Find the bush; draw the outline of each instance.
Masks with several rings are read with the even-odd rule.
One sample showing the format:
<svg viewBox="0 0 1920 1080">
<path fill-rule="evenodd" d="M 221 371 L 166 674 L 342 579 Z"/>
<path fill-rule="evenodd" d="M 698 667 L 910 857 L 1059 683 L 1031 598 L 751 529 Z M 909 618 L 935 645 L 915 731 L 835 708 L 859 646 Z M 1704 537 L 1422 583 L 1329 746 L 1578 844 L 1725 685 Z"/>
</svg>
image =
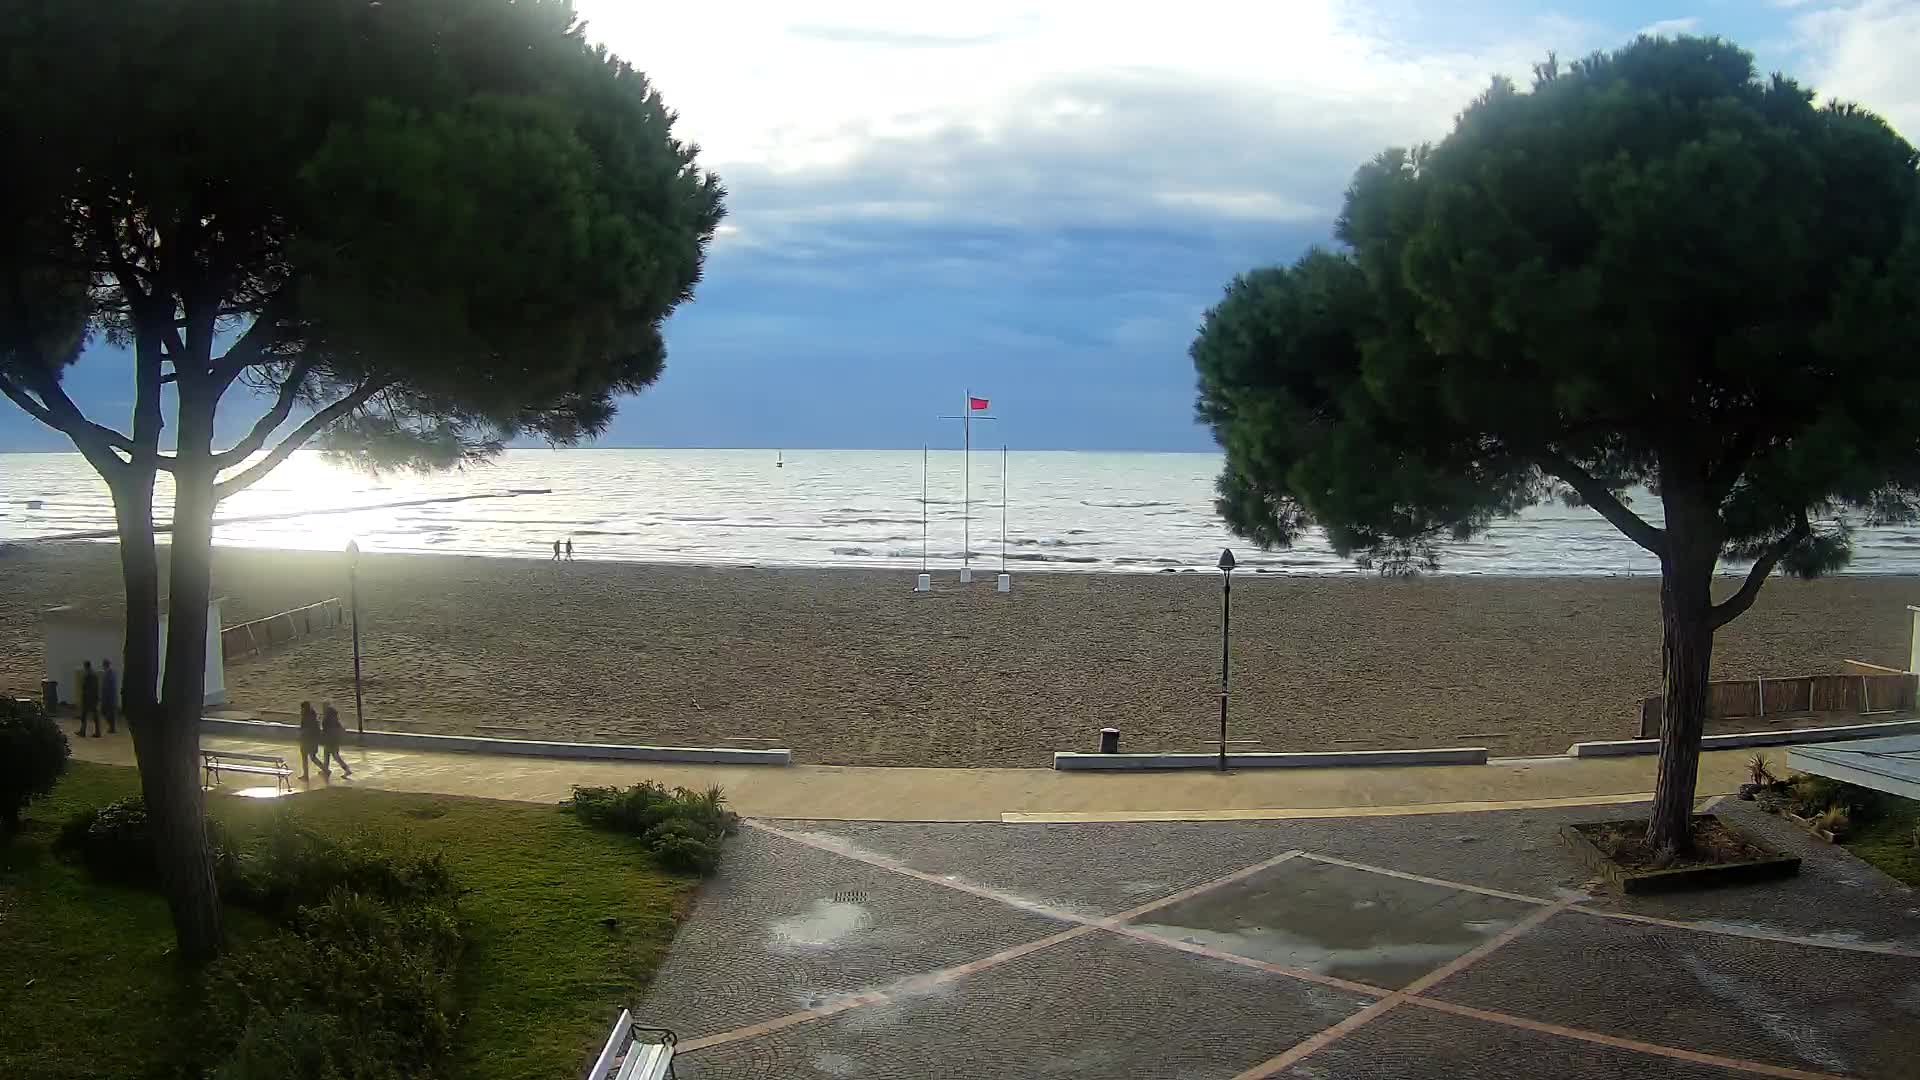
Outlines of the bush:
<svg viewBox="0 0 1920 1080">
<path fill-rule="evenodd" d="M 723 792 L 717 787 L 698 792 L 682 787 L 670 789 L 653 782 L 642 782 L 624 790 L 613 787 L 573 787 L 571 798 L 561 805 L 592 827 L 631 834 L 639 838 L 657 865 L 672 872 L 710 874 L 717 868 L 722 840 L 738 830 L 738 816 L 726 808 Z"/>
<path fill-rule="evenodd" d="M 215 1075 L 223 1078 L 284 1077 L 308 1080 L 442 1076 L 453 1056 L 458 1010 L 456 976 L 464 945 L 461 923 L 451 900 L 392 903 L 338 888 L 322 903 L 298 908 L 289 931 L 262 939 L 217 961 L 207 979 L 210 1018 L 219 1030 L 240 1031 L 237 1045 Z"/>
<path fill-rule="evenodd" d="M 159 875 L 146 806 L 141 796 L 131 796 L 97 808 L 83 810 L 70 817 L 62 826 L 55 846 L 73 854 L 96 876 L 125 884 L 156 887 Z M 210 819 L 205 824 L 214 857 L 216 879 L 223 895 L 232 892 L 238 884 L 238 865 L 223 829 Z"/>
<path fill-rule="evenodd" d="M 21 815 L 31 801 L 47 796 L 66 769 L 70 749 L 66 735 L 54 720 L 46 715 L 36 703 L 0 696 L 0 840 L 18 830 Z"/>
<path fill-rule="evenodd" d="M 320 904 L 341 890 L 393 904 L 417 904 L 453 900 L 457 888 L 441 854 L 424 848 L 410 838 L 367 830 L 336 841 L 297 826 L 289 815 L 281 814 L 272 821 L 259 848 L 241 857 L 231 900 L 273 914 L 286 914 L 301 906 Z"/>
</svg>

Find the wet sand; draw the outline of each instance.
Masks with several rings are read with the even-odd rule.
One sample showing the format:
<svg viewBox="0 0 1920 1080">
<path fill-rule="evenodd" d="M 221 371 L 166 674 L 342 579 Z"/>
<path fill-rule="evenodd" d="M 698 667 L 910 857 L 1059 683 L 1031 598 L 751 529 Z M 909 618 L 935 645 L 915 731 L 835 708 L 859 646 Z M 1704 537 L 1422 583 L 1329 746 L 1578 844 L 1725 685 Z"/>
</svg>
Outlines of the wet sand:
<svg viewBox="0 0 1920 1080">
<path fill-rule="evenodd" d="M 778 570 L 418 556 L 363 556 L 360 570 L 367 726 L 512 737 L 793 748 L 799 761 L 830 764 L 974 766 L 1047 765 L 1054 749 L 1093 748 L 1100 726 L 1119 726 L 1127 750 L 1208 750 L 1217 732 L 1221 589 L 1217 575 L 1017 574 L 1012 595 L 996 595 L 990 572 L 963 588 L 952 571 L 938 574 L 932 595 L 912 594 L 912 571 Z M 1658 590 L 1654 578 L 1297 578 L 1239 573 L 1234 579 L 1231 737 L 1245 750 L 1485 745 L 1498 754 L 1557 753 L 1576 740 L 1633 736 L 1639 697 L 1659 690 Z M 1845 658 L 1905 666 L 1908 603 L 1920 603 L 1920 578 L 1851 576 L 1815 582 L 1770 581 L 1755 608 L 1717 635 L 1716 678 L 1836 672 Z M 0 689 L 32 693 L 42 664 L 36 612 L 60 602 L 118 606 L 117 552 L 108 544 L 12 548 L 0 556 Z M 344 628 L 226 668 L 234 708 L 290 715 L 301 699 L 330 697 L 352 718 L 350 637 Z M 347 592 L 341 556 L 222 548 L 215 571 L 229 624 Z"/>
</svg>

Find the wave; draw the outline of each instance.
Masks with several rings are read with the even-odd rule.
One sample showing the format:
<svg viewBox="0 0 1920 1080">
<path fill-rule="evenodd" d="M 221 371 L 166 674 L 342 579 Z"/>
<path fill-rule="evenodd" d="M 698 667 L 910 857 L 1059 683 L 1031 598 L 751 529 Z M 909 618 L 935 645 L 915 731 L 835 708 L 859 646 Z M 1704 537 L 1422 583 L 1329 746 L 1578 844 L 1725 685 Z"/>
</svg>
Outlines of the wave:
<svg viewBox="0 0 1920 1080">
<path fill-rule="evenodd" d="M 1176 503 L 1161 501 L 1121 502 L 1103 502 L 1087 500 L 1081 500 L 1081 505 L 1092 507 L 1137 509 L 1142 508 L 1176 506 Z"/>
<path fill-rule="evenodd" d="M 1089 564 L 1101 562 L 1099 558 L 1094 556 L 1050 555 L 1038 553 L 1020 552 L 1007 554 L 1005 558 L 1009 561 L 1053 563 Z"/>
<path fill-rule="evenodd" d="M 1103 542 L 1097 541 L 1070 541 L 1053 538 L 1018 538 L 1010 541 L 1014 546 L 1023 547 L 1064 547 L 1087 546 L 1101 546 Z"/>
<path fill-rule="evenodd" d="M 873 556 L 875 553 L 869 549 L 862 547 L 834 547 L 830 549 L 831 554 L 846 556 Z"/>
</svg>

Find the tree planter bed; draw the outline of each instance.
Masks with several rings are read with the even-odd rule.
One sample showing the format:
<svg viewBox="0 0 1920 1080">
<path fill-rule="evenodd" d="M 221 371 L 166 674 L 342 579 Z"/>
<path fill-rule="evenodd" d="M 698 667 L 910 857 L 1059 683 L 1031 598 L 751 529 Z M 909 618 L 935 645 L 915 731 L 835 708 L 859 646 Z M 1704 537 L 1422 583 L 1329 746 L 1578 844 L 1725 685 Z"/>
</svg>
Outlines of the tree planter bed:
<svg viewBox="0 0 1920 1080">
<path fill-rule="evenodd" d="M 1692 819 L 1696 838 L 1706 833 L 1723 848 L 1738 847 L 1739 852 L 1715 854 L 1704 849 L 1682 865 L 1660 868 L 1633 857 L 1631 843 L 1618 858 L 1603 847 L 1609 834 L 1624 834 L 1630 839 L 1644 835 L 1647 822 L 1643 819 L 1562 825 L 1559 835 L 1575 854 L 1613 889 L 1622 894 L 1647 894 L 1781 879 L 1799 874 L 1801 858 L 1785 855 L 1739 831 L 1713 814 L 1694 814 Z"/>
</svg>

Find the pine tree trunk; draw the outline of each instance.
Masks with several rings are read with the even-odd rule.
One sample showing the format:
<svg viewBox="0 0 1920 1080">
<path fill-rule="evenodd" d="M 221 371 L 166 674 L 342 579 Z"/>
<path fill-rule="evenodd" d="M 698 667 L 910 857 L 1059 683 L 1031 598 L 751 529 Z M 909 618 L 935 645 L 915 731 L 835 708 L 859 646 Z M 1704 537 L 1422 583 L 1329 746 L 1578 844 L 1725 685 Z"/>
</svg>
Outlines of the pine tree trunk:
<svg viewBox="0 0 1920 1080">
<path fill-rule="evenodd" d="M 1668 553 L 1662 567 L 1663 695 L 1658 770 L 1648 837 L 1653 847 L 1685 852 L 1691 848 L 1691 815 L 1695 796 L 1701 741 L 1703 735 L 1713 642 L 1711 583 L 1719 542 L 1698 513 L 1676 513 L 1674 494 L 1668 493 Z"/>
<path fill-rule="evenodd" d="M 183 961 L 201 965 L 218 954 L 222 943 L 221 914 L 198 768 L 198 727 L 203 708 L 208 606 L 211 590 L 211 545 L 214 479 L 210 451 L 213 404 L 196 392 L 195 380 L 182 379 L 176 456 L 167 643 L 158 729 L 147 741 L 157 757 L 151 775 L 143 768 L 143 783 L 165 891 L 173 917 Z"/>
</svg>

